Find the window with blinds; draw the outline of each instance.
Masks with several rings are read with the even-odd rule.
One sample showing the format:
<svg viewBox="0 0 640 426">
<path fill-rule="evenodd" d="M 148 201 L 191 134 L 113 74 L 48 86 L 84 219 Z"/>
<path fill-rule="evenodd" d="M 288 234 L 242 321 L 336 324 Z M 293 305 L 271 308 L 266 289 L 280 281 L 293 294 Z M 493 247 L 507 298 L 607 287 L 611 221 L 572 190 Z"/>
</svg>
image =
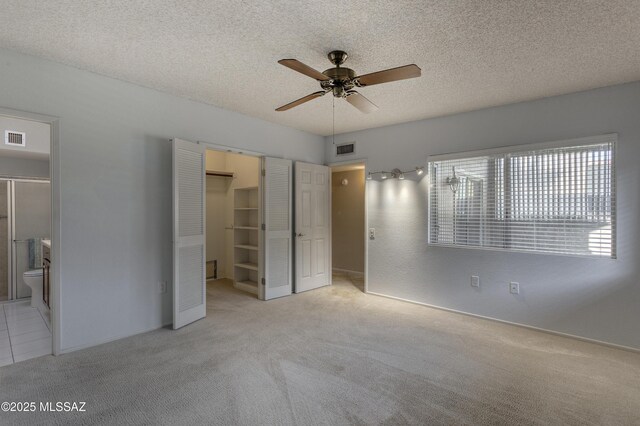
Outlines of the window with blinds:
<svg viewBox="0 0 640 426">
<path fill-rule="evenodd" d="M 532 146 L 476 154 L 431 157 L 429 163 L 430 180 L 429 211 L 429 244 L 436 245 L 484 248 L 520 251 L 615 258 L 615 134 L 578 140 L 567 146 Z"/>
</svg>

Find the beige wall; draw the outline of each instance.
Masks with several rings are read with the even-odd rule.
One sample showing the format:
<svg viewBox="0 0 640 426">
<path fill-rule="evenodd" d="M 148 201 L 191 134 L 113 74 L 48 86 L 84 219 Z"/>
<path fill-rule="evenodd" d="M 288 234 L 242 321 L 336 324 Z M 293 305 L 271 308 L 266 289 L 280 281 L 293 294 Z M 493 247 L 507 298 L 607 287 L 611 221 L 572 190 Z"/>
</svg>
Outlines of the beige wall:
<svg viewBox="0 0 640 426">
<path fill-rule="evenodd" d="M 364 170 L 355 170 L 332 173 L 332 256 L 333 268 L 351 271 L 364 272 L 364 239 L 365 235 L 364 224 L 365 218 L 364 193 L 365 177 Z M 349 185 L 343 186 L 341 182 L 346 178 Z"/>
<path fill-rule="evenodd" d="M 218 259 L 218 278 L 233 278 L 233 255 L 234 249 L 233 245 L 234 237 L 232 229 L 228 229 L 234 224 L 234 189 L 243 187 L 258 186 L 259 176 L 259 158 L 251 156 L 208 150 L 206 154 L 206 164 L 207 170 L 233 172 L 234 178 L 213 177 L 207 176 L 207 223 L 206 252 L 207 260 Z"/>
</svg>

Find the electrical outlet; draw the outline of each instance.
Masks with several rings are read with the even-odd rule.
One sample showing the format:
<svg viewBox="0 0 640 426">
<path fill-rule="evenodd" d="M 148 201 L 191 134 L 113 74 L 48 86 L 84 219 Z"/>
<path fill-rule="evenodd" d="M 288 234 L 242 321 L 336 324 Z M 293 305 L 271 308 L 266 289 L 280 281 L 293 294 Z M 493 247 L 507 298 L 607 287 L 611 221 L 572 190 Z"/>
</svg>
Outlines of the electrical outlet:
<svg viewBox="0 0 640 426">
<path fill-rule="evenodd" d="M 480 280 L 479 276 L 471 276 L 471 286 L 474 287 L 480 287 Z"/>
<path fill-rule="evenodd" d="M 369 239 L 371 240 L 375 240 L 375 228 L 369 228 Z"/>
<path fill-rule="evenodd" d="M 510 282 L 510 293 L 513 294 L 519 294 L 519 283 L 517 282 Z"/>
<path fill-rule="evenodd" d="M 159 292 L 162 293 L 166 293 L 167 291 L 167 282 L 165 281 L 159 281 L 158 284 Z"/>
</svg>

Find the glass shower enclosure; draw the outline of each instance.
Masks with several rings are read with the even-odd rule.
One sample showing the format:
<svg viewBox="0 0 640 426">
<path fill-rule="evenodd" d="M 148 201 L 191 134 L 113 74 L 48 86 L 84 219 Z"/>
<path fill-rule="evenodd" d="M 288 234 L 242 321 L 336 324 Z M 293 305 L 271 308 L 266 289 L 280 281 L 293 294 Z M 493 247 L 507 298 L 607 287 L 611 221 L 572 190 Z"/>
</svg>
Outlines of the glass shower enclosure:
<svg viewBox="0 0 640 426">
<path fill-rule="evenodd" d="M 45 180 L 0 179 L 0 246 L 0 301 L 26 298 L 31 296 L 31 290 L 24 282 L 22 278 L 24 271 L 42 268 L 41 240 L 50 238 L 51 218 L 51 205 L 50 182 Z"/>
</svg>

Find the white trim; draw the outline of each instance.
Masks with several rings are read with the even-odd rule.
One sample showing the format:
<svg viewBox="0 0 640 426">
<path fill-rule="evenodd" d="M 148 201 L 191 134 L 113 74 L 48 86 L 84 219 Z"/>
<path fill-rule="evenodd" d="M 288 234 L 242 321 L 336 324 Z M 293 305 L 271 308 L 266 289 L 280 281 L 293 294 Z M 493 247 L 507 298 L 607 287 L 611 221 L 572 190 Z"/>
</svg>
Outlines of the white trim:
<svg viewBox="0 0 640 426">
<path fill-rule="evenodd" d="M 50 182 L 50 178 L 48 177 L 44 177 L 22 176 L 18 177 L 11 175 L 4 175 L 0 174 L 0 179 L 5 180 L 29 181 L 32 182 L 44 182 L 42 181 Z"/>
<path fill-rule="evenodd" d="M 258 152 L 235 147 L 228 146 L 219 144 L 215 144 L 210 142 L 202 141 L 199 140 L 195 142 L 204 146 L 208 150 L 212 150 L 230 153 L 246 155 L 257 157 L 262 157 L 266 156 L 266 154 Z"/>
<path fill-rule="evenodd" d="M 618 344 L 607 342 L 575 335 L 542 328 L 529 325 L 476 314 L 454 309 L 426 303 L 398 297 L 388 295 L 380 293 L 365 291 L 368 294 L 376 296 L 414 304 L 440 310 L 453 313 L 491 321 L 514 326 L 536 331 L 586 342 L 637 353 L 640 353 L 640 348 L 636 348 Z"/>
<path fill-rule="evenodd" d="M 547 149 L 568 147 L 604 143 L 616 143 L 618 139 L 618 133 L 607 134 L 578 138 L 538 143 L 515 145 L 505 146 L 479 150 L 429 155 L 427 159 L 427 163 L 439 161 L 480 157 L 499 154 L 531 151 L 543 149 Z"/>
<path fill-rule="evenodd" d="M 107 343 L 136 336 L 142 334 L 151 332 L 170 327 L 174 321 L 170 320 L 167 322 L 162 324 L 161 326 L 157 327 L 143 329 L 134 332 L 115 336 L 85 344 L 65 348 L 55 355 L 59 355 L 66 354 L 93 347 Z M 171 332 L 173 330 L 167 329 L 167 332 Z"/>
<path fill-rule="evenodd" d="M 327 166 L 331 168 L 345 165 L 356 164 L 362 164 L 365 166 L 365 170 L 366 170 L 367 162 L 367 158 L 365 157 L 363 158 L 355 159 L 351 159 L 347 160 L 328 163 L 326 163 Z"/>
</svg>

